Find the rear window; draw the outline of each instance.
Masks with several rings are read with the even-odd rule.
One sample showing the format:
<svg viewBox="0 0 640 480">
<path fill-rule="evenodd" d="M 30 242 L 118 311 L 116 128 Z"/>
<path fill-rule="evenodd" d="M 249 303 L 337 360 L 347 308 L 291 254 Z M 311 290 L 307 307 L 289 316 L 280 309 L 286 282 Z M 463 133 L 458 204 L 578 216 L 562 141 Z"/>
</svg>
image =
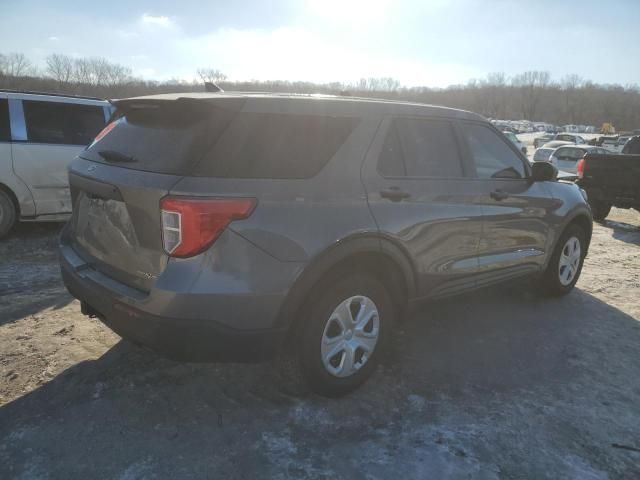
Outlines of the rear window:
<svg viewBox="0 0 640 480">
<path fill-rule="evenodd" d="M 317 174 L 337 152 L 355 128 L 359 120 L 348 117 L 338 117 L 240 112 L 233 120 L 229 126 L 192 172 L 196 176 L 203 176 L 237 178 L 259 178 L 280 179 L 309 178 Z"/>
<path fill-rule="evenodd" d="M 186 174 L 201 157 L 209 144 L 215 142 L 234 116 L 236 112 L 212 106 L 179 100 L 163 102 L 128 104 L 116 111 L 113 120 L 114 124 L 109 132 L 90 145 L 88 149 L 80 154 L 84 158 L 103 163 L 115 164 L 121 167 L 167 174 Z"/>
<path fill-rule="evenodd" d="M 81 155 L 91 160 L 114 164 L 123 167 L 160 173 L 229 178 L 307 178 L 316 174 L 335 154 L 359 122 L 353 118 L 239 112 L 235 109 L 226 109 L 199 102 L 177 101 L 131 106 L 115 114 L 116 127 Z"/>
<path fill-rule="evenodd" d="M 8 99 L 0 99 L 0 142 L 6 142 L 10 141 L 10 129 L 9 114 Z"/>
<path fill-rule="evenodd" d="M 97 106 L 58 102 L 32 101 L 24 100 L 23 104 L 28 141 L 36 143 L 80 145 L 88 145 L 105 124 L 104 111 L 102 107 Z"/>
</svg>

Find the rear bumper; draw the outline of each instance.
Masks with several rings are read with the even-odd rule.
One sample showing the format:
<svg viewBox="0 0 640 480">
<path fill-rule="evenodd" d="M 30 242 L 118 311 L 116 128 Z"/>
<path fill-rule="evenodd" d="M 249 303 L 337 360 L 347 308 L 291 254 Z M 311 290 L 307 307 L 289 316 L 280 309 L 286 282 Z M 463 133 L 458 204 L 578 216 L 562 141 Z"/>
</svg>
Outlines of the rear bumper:
<svg viewBox="0 0 640 480">
<path fill-rule="evenodd" d="M 201 362 L 215 361 L 256 362 L 270 359 L 275 356 L 287 331 L 279 328 L 253 329 L 235 329 L 222 324 L 214 319 L 216 315 L 215 295 L 211 305 L 211 319 L 181 318 L 158 315 L 145 310 L 145 302 L 140 295 L 137 299 L 132 295 L 125 295 L 127 287 L 107 278 L 104 282 L 99 281 L 101 274 L 85 263 L 79 263 L 78 258 L 70 247 L 62 245 L 60 251 L 61 274 L 65 285 L 74 297 L 81 301 L 84 314 L 94 315 L 121 337 L 148 348 L 164 356 L 175 360 Z M 251 298 L 235 298 L 238 304 L 252 302 Z M 259 305 L 252 305 L 252 310 L 260 307 L 261 296 L 256 296 L 255 300 Z M 277 313 L 264 311 L 265 318 Z M 229 308 L 227 297 L 226 302 L 222 310 Z"/>
</svg>

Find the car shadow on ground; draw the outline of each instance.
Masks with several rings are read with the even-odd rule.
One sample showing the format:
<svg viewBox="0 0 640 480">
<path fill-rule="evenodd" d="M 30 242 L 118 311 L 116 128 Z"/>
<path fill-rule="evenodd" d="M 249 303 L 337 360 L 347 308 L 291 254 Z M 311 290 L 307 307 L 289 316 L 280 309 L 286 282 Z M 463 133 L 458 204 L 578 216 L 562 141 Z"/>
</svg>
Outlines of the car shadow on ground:
<svg viewBox="0 0 640 480">
<path fill-rule="evenodd" d="M 175 363 L 122 341 L 96 360 L 80 363 L 28 394 L 0 408 L 0 478 L 47 472 L 62 478 L 141 478 L 151 476 L 163 478 L 269 478 L 284 471 L 283 478 L 387 478 L 401 474 L 410 479 L 422 471 L 434 477 L 510 478 L 587 477 L 593 472 L 608 472 L 614 478 L 638 473 L 636 452 L 612 449 L 612 443 L 632 445 L 640 436 L 638 360 L 637 346 L 640 342 L 640 322 L 579 289 L 562 299 L 542 299 L 531 293 L 529 284 L 525 282 L 426 305 L 405 324 L 395 343 L 391 361 L 383 364 L 365 386 L 345 398 L 333 400 L 310 395 L 295 398 L 279 392 L 270 365 L 213 364 L 205 365 Z"/>
<path fill-rule="evenodd" d="M 633 225 L 628 223 L 610 220 L 606 220 L 600 224 L 612 230 L 612 236 L 616 239 L 630 243 L 640 245 L 640 225 Z"/>
</svg>

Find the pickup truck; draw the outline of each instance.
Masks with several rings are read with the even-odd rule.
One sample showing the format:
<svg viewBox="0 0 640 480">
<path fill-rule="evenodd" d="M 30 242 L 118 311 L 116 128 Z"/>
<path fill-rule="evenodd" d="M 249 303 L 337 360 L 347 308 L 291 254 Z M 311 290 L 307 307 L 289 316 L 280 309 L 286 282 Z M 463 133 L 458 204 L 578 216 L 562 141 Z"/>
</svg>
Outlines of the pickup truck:
<svg viewBox="0 0 640 480">
<path fill-rule="evenodd" d="M 620 208 L 634 208 L 640 212 L 640 135 L 628 140 L 623 149 L 621 154 L 605 154 L 587 153 L 577 164 L 578 185 L 587 192 L 588 200 L 591 207 L 594 220 L 601 221 L 605 219 L 609 213 L 612 206 Z"/>
</svg>

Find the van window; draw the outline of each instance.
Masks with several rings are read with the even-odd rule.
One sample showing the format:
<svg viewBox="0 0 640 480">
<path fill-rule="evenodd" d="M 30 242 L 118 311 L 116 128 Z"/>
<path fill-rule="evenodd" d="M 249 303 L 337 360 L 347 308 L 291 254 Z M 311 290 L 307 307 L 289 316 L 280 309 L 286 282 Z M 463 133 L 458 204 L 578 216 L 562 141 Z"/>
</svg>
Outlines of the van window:
<svg viewBox="0 0 640 480">
<path fill-rule="evenodd" d="M 347 117 L 239 112 L 218 140 L 194 169 L 193 176 L 204 176 L 234 178 L 294 179 L 309 178 L 317 174 L 337 152 L 355 128 L 360 119 Z"/>
<path fill-rule="evenodd" d="M 80 145 L 87 145 L 104 126 L 105 122 L 103 108 L 99 106 L 76 104 L 60 102 L 52 102 L 23 100 L 23 104 L 28 142 L 40 143 Z"/>
<path fill-rule="evenodd" d="M 510 146 L 507 140 L 492 129 L 484 125 L 462 122 L 461 128 L 468 145 L 471 155 L 476 167 L 477 176 L 482 179 L 497 178 L 518 179 L 526 177 L 526 171 L 523 162 Z"/>
<path fill-rule="evenodd" d="M 384 176 L 435 177 L 446 178 L 463 176 L 462 165 L 457 143 L 451 124 L 444 120 L 398 118 L 393 120 L 380 156 L 378 167 L 379 173 Z"/>
<path fill-rule="evenodd" d="M 8 100 L 6 99 L 0 99 L 0 142 L 8 142 L 11 140 Z"/>
</svg>

